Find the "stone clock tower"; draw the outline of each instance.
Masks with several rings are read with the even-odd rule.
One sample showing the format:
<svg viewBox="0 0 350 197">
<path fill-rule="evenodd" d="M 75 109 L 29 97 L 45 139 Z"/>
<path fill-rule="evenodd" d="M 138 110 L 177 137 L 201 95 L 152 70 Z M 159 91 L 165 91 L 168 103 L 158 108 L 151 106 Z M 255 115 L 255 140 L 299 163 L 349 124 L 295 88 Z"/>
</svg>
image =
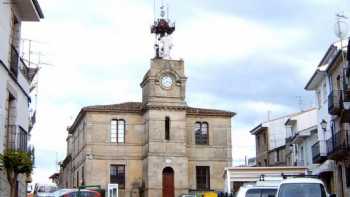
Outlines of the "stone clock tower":
<svg viewBox="0 0 350 197">
<path fill-rule="evenodd" d="M 144 77 L 141 85 L 143 93 L 143 99 L 142 104 L 144 111 L 143 115 L 145 123 L 145 158 L 143 163 L 145 187 L 145 197 L 173 197 L 188 192 L 188 158 L 186 154 L 186 113 L 187 105 L 185 101 L 185 96 L 186 78 L 184 74 L 184 62 L 181 60 L 169 60 L 158 58 L 151 59 L 151 67 Z"/>
<path fill-rule="evenodd" d="M 145 106 L 156 106 L 160 105 L 165 106 L 177 106 L 182 107 L 186 106 L 185 98 L 186 84 L 186 77 L 184 73 L 184 62 L 181 60 L 168 60 L 157 58 L 151 59 L 151 67 L 144 77 L 144 78 L 141 84 L 142 90 L 142 99 Z"/>
<path fill-rule="evenodd" d="M 145 197 L 174 197 L 184 193 L 188 193 L 189 188 L 188 179 L 188 161 L 186 145 L 187 132 L 186 131 L 186 115 L 187 105 L 185 100 L 186 84 L 186 79 L 184 68 L 184 62 L 181 60 L 171 60 L 170 55 L 170 50 L 172 46 L 170 42 L 170 36 L 176 28 L 170 24 L 170 19 L 165 19 L 163 14 L 161 18 L 156 21 L 151 30 L 152 33 L 156 34 L 155 56 L 151 61 L 151 66 L 141 82 L 142 92 L 142 104 L 144 111 L 143 115 L 145 123 L 145 155 L 143 163 L 143 169 L 145 185 Z"/>
</svg>

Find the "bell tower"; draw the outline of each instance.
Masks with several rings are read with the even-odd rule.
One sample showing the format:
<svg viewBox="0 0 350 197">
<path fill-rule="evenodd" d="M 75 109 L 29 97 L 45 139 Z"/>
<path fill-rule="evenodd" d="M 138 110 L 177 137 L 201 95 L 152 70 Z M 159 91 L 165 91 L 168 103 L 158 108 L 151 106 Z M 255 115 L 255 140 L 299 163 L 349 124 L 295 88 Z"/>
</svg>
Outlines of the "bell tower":
<svg viewBox="0 0 350 197">
<path fill-rule="evenodd" d="M 172 60 L 170 53 L 173 46 L 171 40 L 171 36 L 175 29 L 175 24 L 171 22 L 169 18 L 166 18 L 165 6 L 162 4 L 160 13 L 161 17 L 155 21 L 151 28 L 151 33 L 155 35 L 155 45 L 154 43 L 155 57 L 151 61 L 151 67 L 145 75 L 140 85 L 142 88 L 142 99 L 144 105 L 155 105 L 178 106 L 186 106 L 185 98 L 186 84 L 187 77 L 185 75 L 183 60 Z"/>
</svg>

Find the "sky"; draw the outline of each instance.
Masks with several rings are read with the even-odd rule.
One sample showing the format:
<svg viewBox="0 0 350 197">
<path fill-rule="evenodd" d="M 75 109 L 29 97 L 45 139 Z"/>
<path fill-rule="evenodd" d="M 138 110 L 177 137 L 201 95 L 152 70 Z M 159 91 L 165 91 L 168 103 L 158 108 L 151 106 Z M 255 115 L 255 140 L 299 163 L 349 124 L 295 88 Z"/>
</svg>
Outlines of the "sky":
<svg viewBox="0 0 350 197">
<path fill-rule="evenodd" d="M 271 118 L 302 110 L 314 106 L 314 94 L 303 90 L 305 86 L 330 44 L 337 40 L 334 33 L 335 15 L 340 12 L 350 16 L 350 2 L 346 0 L 272 0 L 268 1 L 254 0 L 200 0 L 168 0 L 170 18 L 176 22 L 176 30 L 173 36 L 174 47 L 171 54 L 174 59 L 184 59 L 186 72 L 188 78 L 186 97 L 188 105 L 196 107 L 224 109 L 238 113 L 232 120 L 232 136 L 234 165 L 243 164 L 245 156 L 249 158 L 255 156 L 255 142 L 249 131 L 267 118 L 269 113 Z M 59 169 L 56 162 L 64 159 L 66 152 L 67 127 L 70 126 L 81 108 L 88 105 L 111 104 L 129 101 L 141 101 L 141 89 L 139 85 L 150 64 L 150 60 L 154 55 L 153 47 L 154 36 L 150 34 L 150 27 L 154 19 L 154 0 L 106 0 L 102 2 L 97 0 L 38 0 L 46 17 L 39 23 L 26 23 L 22 25 L 22 37 L 33 40 L 33 51 L 42 53 L 41 62 L 49 64 L 43 64 L 39 74 L 37 106 L 37 122 L 32 132 L 31 142 L 36 147 L 36 163 L 33 178 L 35 182 L 47 182 L 49 176 Z"/>
</svg>

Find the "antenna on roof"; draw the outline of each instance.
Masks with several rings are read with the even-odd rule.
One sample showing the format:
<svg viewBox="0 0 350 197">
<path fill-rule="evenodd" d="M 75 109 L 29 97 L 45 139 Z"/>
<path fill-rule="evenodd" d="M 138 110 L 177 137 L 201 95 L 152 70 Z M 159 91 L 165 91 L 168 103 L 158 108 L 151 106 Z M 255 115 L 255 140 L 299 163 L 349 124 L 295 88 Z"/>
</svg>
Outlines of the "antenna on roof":
<svg viewBox="0 0 350 197">
<path fill-rule="evenodd" d="M 300 111 L 303 111 L 303 100 L 301 96 L 296 96 L 297 101 Z"/>
<path fill-rule="evenodd" d="M 343 66 L 343 71 L 342 75 L 344 76 L 344 79 L 346 82 L 347 85 L 349 81 L 349 72 L 350 72 L 347 64 L 346 63 L 346 59 L 344 54 L 343 45 L 343 40 L 347 38 L 349 29 L 348 23 L 345 21 L 349 18 L 343 14 L 345 13 L 339 13 L 337 14 L 336 15 L 335 33 L 338 38 L 339 38 L 340 42 L 340 48 L 341 56 L 342 60 L 341 63 Z M 346 88 L 348 87 L 343 87 Z"/>
<path fill-rule="evenodd" d="M 270 121 L 271 119 L 271 112 L 273 111 L 269 110 L 267 112 L 267 121 Z"/>
<path fill-rule="evenodd" d="M 349 18 L 342 13 L 338 13 L 337 15 L 336 13 L 336 17 L 335 32 L 336 36 L 341 40 L 345 39 L 347 37 L 349 29 L 348 30 L 348 25 L 345 20 L 346 20 Z"/>
<path fill-rule="evenodd" d="M 347 38 L 348 33 L 349 29 L 348 23 L 345 21 L 349 18 L 343 14 L 345 13 L 338 13 L 337 15 L 336 13 L 336 17 L 335 32 L 336 36 L 339 38 L 341 47 L 342 60 L 344 63 L 345 59 L 343 51 L 343 40 Z"/>
<path fill-rule="evenodd" d="M 168 5 L 166 8 L 164 1 L 164 0 L 161 1 L 160 12 L 160 16 L 157 20 L 155 17 L 154 23 L 151 28 L 151 32 L 153 35 L 154 33 L 156 38 L 154 46 L 155 52 L 155 58 L 164 59 L 171 59 L 170 54 L 171 48 L 172 50 L 173 45 L 171 41 L 171 35 L 175 30 L 175 24 L 170 21 L 169 16 L 169 12 Z"/>
</svg>

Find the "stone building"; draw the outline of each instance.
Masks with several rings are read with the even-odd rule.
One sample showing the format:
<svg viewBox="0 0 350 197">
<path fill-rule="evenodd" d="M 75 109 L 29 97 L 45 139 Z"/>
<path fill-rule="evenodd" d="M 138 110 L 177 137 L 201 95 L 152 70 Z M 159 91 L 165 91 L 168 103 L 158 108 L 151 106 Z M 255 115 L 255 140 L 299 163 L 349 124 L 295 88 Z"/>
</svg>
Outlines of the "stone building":
<svg viewBox="0 0 350 197">
<path fill-rule="evenodd" d="M 223 191 L 224 187 L 223 171 L 225 167 L 231 166 L 232 157 L 231 144 L 231 119 L 236 113 L 221 110 L 194 108 L 187 106 L 185 98 L 186 80 L 183 61 L 154 58 L 151 62 L 151 66 L 141 82 L 142 92 L 142 102 L 128 102 L 119 104 L 91 106 L 82 108 L 72 126 L 68 129 L 69 133 L 67 140 L 67 156 L 62 163 L 61 185 L 67 187 L 77 187 L 83 185 L 99 185 L 107 189 L 109 183 L 118 183 L 120 196 L 147 196 L 151 197 L 174 196 L 196 191 Z"/>
<path fill-rule="evenodd" d="M 37 0 L 0 0 L 0 154 L 3 154 L 6 150 L 29 151 L 28 145 L 31 129 L 35 121 L 35 113 L 30 113 L 29 108 L 31 104 L 31 89 L 33 86 L 33 79 L 38 69 L 28 65 L 25 60 L 21 56 L 21 30 L 22 22 L 31 22 L 40 21 L 43 17 L 43 13 Z M 10 196 L 10 186 L 7 180 L 6 170 L 0 165 L 0 196 L 5 197 Z M 26 196 L 27 182 L 31 178 L 21 174 L 17 179 L 16 188 L 16 196 L 22 197 Z"/>
<path fill-rule="evenodd" d="M 189 107 L 186 102 L 186 80 L 184 62 L 180 60 L 170 60 L 170 50 L 172 46 L 170 35 L 175 31 L 175 25 L 165 18 L 165 6 L 161 5 L 161 18 L 155 21 L 150 31 L 156 35 L 155 56 L 151 61 L 150 68 L 141 81 L 140 85 L 142 89 L 142 102 L 129 102 L 117 104 L 91 106 L 82 108 L 74 122 L 68 130 L 67 145 L 67 156 L 62 163 L 61 168 L 60 185 L 67 187 L 78 187 L 82 185 L 98 185 L 110 192 L 117 183 L 119 196 L 172 197 L 191 192 L 200 192 L 213 190 L 218 191 L 224 191 L 224 182 L 223 175 L 225 167 L 231 166 L 232 159 L 231 140 L 231 119 L 236 113 L 221 110 L 207 109 Z"/>
</svg>

